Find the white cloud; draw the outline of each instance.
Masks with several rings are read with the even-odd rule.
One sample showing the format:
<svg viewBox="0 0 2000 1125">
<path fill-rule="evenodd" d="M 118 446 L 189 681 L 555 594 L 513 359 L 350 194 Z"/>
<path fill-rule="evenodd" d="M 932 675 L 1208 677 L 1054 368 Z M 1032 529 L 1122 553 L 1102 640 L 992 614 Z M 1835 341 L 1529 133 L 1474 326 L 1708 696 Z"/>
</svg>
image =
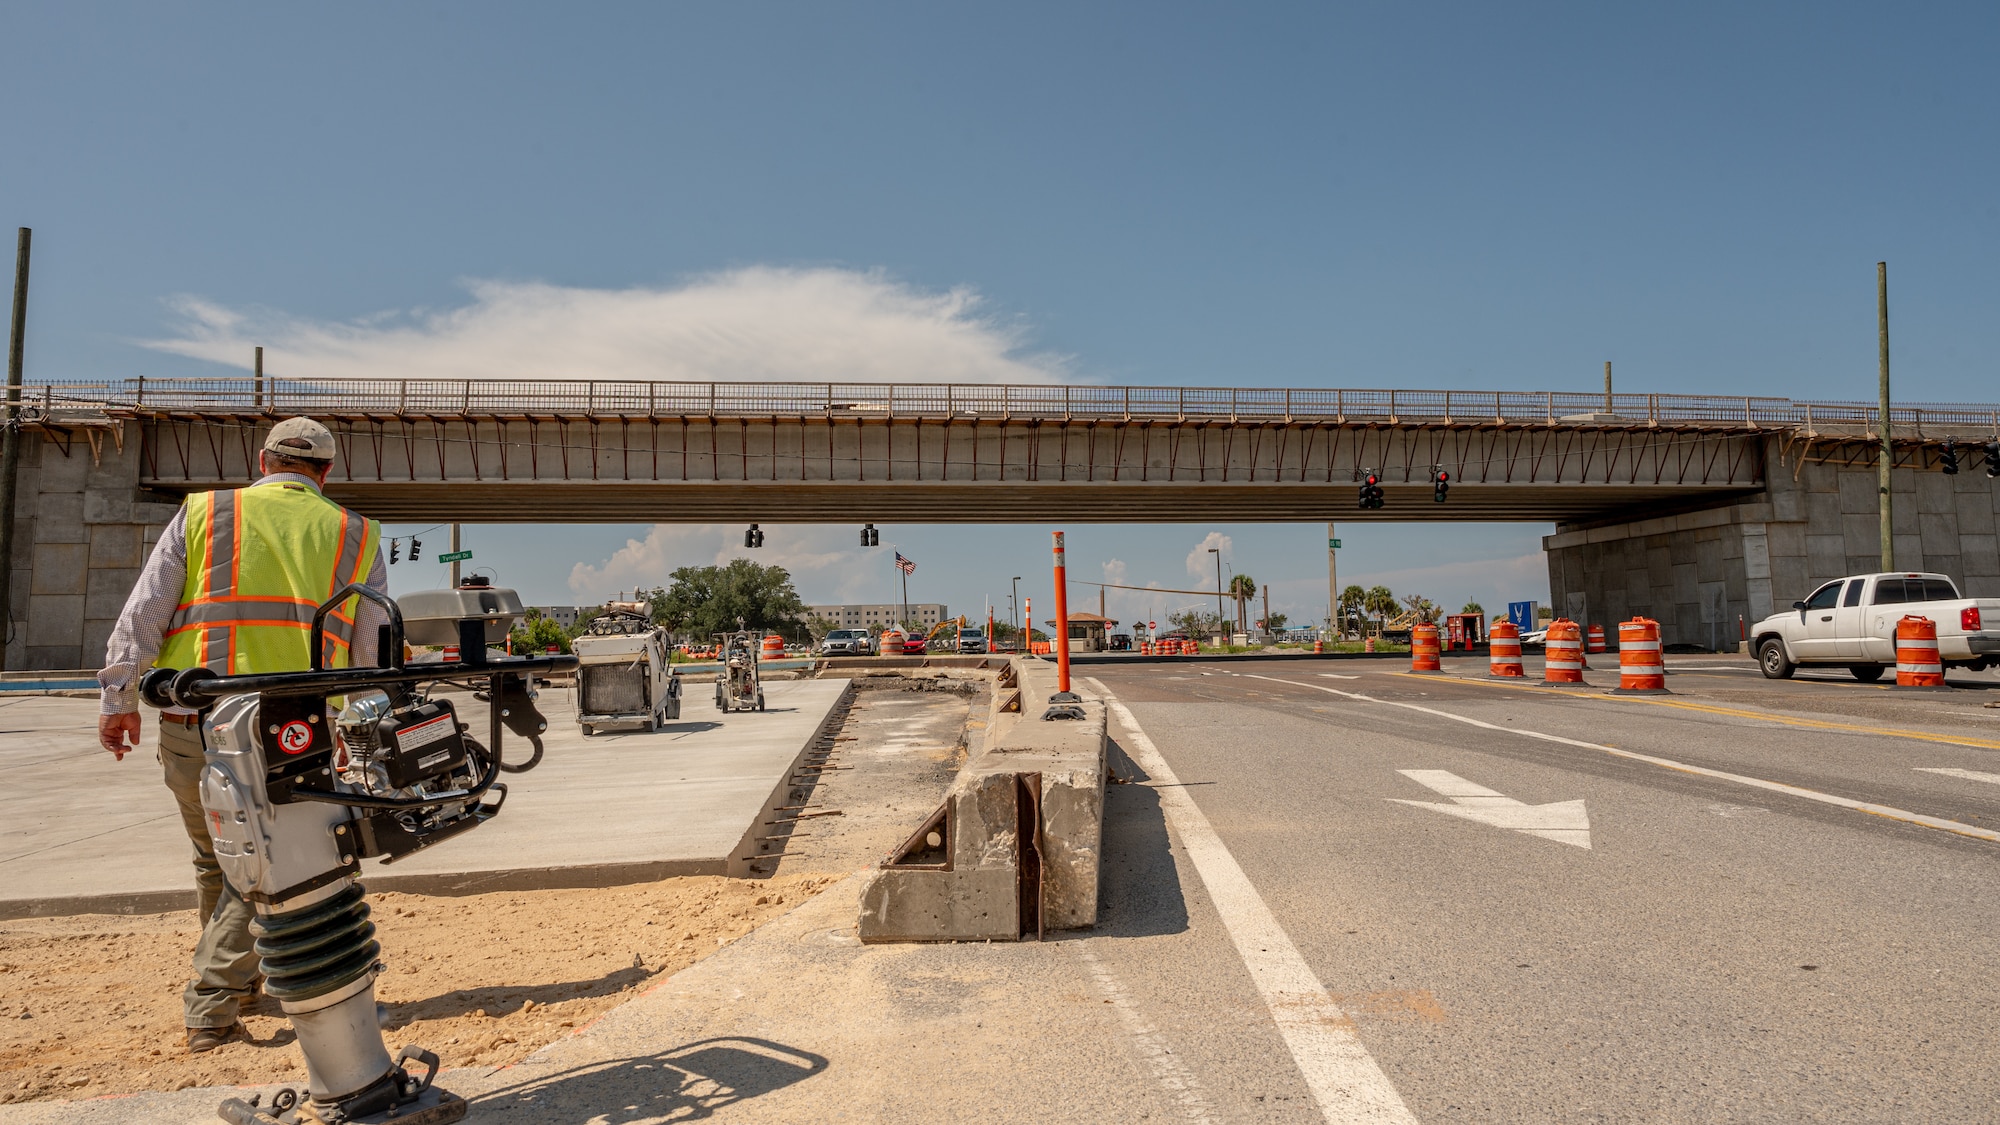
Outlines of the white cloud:
<svg viewBox="0 0 2000 1125">
<path fill-rule="evenodd" d="M 468 282 L 471 303 L 450 310 L 400 310 L 345 322 L 324 321 L 263 308 L 235 308 L 192 296 L 170 303 L 179 320 L 170 336 L 141 342 L 156 350 L 246 368 L 254 346 L 264 346 L 267 371 L 287 378 L 493 378 L 736 381 L 1045 383 L 1067 376 L 1066 357 L 1025 352 L 1025 332 L 982 311 L 982 298 L 969 287 L 927 292 L 874 272 L 829 268 L 779 268 L 757 266 L 701 276 L 674 287 L 609 290 L 486 280 Z"/>
<path fill-rule="evenodd" d="M 732 559 L 745 556 L 761 564 L 784 566 L 791 574 L 794 586 L 807 603 L 887 601 L 888 579 L 877 572 L 886 565 L 883 549 L 860 549 L 851 528 L 820 525 L 764 525 L 766 545 L 752 552 L 741 546 L 745 525 L 693 525 L 655 524 L 642 539 L 632 539 L 599 563 L 578 562 L 572 567 L 567 584 L 581 604 L 596 604 L 622 591 L 668 585 L 672 571 L 683 566 L 725 565 Z"/>
<path fill-rule="evenodd" d="M 1206 578 L 1213 581 L 1216 565 L 1207 553 L 1212 549 L 1219 551 L 1223 564 L 1230 565 L 1233 561 L 1233 542 L 1230 536 L 1217 532 L 1211 532 L 1188 553 L 1186 560 L 1186 572 L 1197 579 Z"/>
</svg>

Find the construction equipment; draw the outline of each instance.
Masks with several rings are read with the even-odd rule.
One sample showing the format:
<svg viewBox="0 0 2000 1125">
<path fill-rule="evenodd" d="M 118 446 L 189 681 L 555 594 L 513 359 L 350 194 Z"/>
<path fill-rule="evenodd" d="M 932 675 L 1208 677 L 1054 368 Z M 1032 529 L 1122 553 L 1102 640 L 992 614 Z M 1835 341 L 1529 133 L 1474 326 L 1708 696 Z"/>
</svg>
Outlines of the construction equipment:
<svg viewBox="0 0 2000 1125">
<path fill-rule="evenodd" d="M 742 710 L 764 711 L 765 702 L 758 669 L 761 634 L 749 630 L 714 634 L 719 666 L 716 674 L 715 691 L 717 711 L 725 713 Z"/>
<path fill-rule="evenodd" d="M 941 621 L 926 634 L 925 638 L 927 649 L 944 633 L 948 630 L 958 630 L 967 625 L 968 619 L 964 614 L 954 618 Z M 956 635 L 954 631 L 952 651 L 957 651 Z"/>
<path fill-rule="evenodd" d="M 651 731 L 680 718 L 682 679 L 672 670 L 665 631 L 653 625 L 647 602 L 613 602 L 606 605 L 606 612 L 588 622 L 587 631 L 574 640 L 573 647 L 578 658 L 577 687 L 578 721 L 586 737 L 607 727 L 636 725 Z"/>
<path fill-rule="evenodd" d="M 197 710 L 206 753 L 200 791 L 219 863 L 230 885 L 256 912 L 251 927 L 268 995 L 277 1000 L 292 1024 L 307 1067 L 307 1090 L 281 1089 L 267 1106 L 231 1096 L 220 1104 L 217 1115 L 234 1125 L 363 1125 L 393 1120 L 402 1125 L 441 1125 L 464 1118 L 468 1103 L 432 1084 L 442 1066 L 435 1053 L 406 1045 L 392 1059 L 383 1042 L 373 984 L 384 966 L 358 876 L 361 858 L 397 859 L 477 827 L 499 813 L 507 793 L 499 775 L 531 768 L 540 761 L 546 722 L 535 706 L 534 677 L 575 668 L 573 655 L 490 658 L 487 643 L 505 636 L 521 609 L 514 591 L 481 586 L 412 594 L 399 604 L 356 583 L 317 608 L 310 627 L 310 670 L 222 676 L 204 667 L 152 669 L 141 679 L 140 697 L 151 706 Z M 327 617 L 356 595 L 378 603 L 386 610 L 377 667 L 321 668 Z M 429 689 L 482 681 L 488 724 L 483 745 L 460 720 L 450 697 Z M 457 645 L 463 659 L 405 666 L 405 623 L 411 642 Z M 529 742 L 533 754 L 517 764 L 502 759 L 507 731 Z"/>
</svg>

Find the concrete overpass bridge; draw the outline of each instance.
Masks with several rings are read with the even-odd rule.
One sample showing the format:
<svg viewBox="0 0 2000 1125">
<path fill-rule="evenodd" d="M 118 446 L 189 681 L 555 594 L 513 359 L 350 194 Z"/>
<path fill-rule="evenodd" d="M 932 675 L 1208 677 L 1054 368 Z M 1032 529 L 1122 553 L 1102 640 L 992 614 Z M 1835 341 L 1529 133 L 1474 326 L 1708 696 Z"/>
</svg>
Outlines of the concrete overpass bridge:
<svg viewBox="0 0 2000 1125">
<path fill-rule="evenodd" d="M 77 667 L 94 662 L 151 539 L 186 492 L 247 483 L 264 430 L 279 418 L 307 413 L 332 426 L 343 450 L 328 493 L 379 519 L 465 522 L 1081 522 L 1523 520 L 1558 524 L 1547 543 L 1556 608 L 1604 622 L 1643 611 L 1663 621 L 1669 640 L 1720 640 L 1716 626 L 1791 601 L 1813 578 L 1876 567 L 1874 405 L 1668 394 L 1245 388 L 435 380 L 299 381 L 217 377 L 31 387 L 27 425 L 38 437 L 25 456 L 14 590 L 17 631 L 8 666 Z M 2000 581 L 1992 547 L 1995 488 L 1976 468 L 1950 478 L 1936 471 L 1942 440 L 1968 445 L 2000 437 L 2000 407 L 1921 404 L 1895 408 L 1898 564 L 1942 570 L 1976 588 Z M 1358 480 L 1374 468 L 1388 494 L 1381 510 L 1357 508 Z M 1452 474 L 1448 502 L 1432 502 L 1431 466 Z"/>
</svg>

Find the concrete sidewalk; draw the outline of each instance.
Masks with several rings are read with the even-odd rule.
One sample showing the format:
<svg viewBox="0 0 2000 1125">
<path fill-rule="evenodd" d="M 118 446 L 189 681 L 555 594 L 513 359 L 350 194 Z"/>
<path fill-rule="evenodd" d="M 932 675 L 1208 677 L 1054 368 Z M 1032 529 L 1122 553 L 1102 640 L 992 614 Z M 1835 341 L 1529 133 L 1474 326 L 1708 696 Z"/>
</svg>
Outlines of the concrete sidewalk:
<svg viewBox="0 0 2000 1125">
<path fill-rule="evenodd" d="M 689 874 L 739 874 L 765 814 L 786 790 L 793 766 L 834 721 L 850 686 L 846 679 L 766 683 L 768 711 L 718 714 L 708 692 L 686 692 L 681 720 L 658 731 L 581 735 L 567 691 L 544 689 L 539 703 L 550 723 L 544 760 L 534 771 L 503 777 L 510 790 L 504 815 L 474 834 L 386 866 L 370 860 L 364 879 L 370 889 L 446 893 L 630 883 Z M 146 747 L 117 762 L 95 742 L 96 700 L 38 696 L 0 699 L 0 918 L 57 914 L 152 912 L 193 906 L 189 845 L 151 749 L 154 719 L 148 714 Z M 526 744 L 510 736 L 507 756 L 518 761 Z M 483 737 L 483 706 L 472 722 Z"/>
</svg>

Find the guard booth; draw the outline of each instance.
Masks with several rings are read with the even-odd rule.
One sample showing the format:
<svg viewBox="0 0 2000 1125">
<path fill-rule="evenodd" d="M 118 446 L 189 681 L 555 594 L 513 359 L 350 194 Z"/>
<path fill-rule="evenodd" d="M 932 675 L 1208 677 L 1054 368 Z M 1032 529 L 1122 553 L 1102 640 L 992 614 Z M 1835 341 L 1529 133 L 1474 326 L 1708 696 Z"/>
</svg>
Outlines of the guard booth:
<svg viewBox="0 0 2000 1125">
<path fill-rule="evenodd" d="M 1462 649 L 1470 652 L 1484 642 L 1484 613 L 1473 614 L 1454 614 L 1445 616 L 1441 639 L 1441 648 L 1446 651 Z"/>
<path fill-rule="evenodd" d="M 1099 652 L 1108 651 L 1108 628 L 1117 624 L 1116 620 L 1086 612 L 1073 612 L 1067 616 L 1069 635 L 1069 647 L 1072 652 Z M 1055 629 L 1056 622 L 1052 619 L 1046 622 L 1051 630 Z"/>
</svg>

